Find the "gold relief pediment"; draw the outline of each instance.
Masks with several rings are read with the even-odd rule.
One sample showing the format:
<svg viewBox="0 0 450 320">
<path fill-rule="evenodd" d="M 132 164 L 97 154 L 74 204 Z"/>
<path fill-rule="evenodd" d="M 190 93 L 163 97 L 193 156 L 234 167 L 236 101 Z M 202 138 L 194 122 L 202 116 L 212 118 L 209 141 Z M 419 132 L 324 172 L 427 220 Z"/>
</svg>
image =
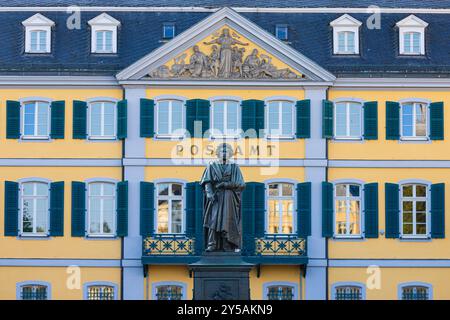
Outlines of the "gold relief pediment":
<svg viewBox="0 0 450 320">
<path fill-rule="evenodd" d="M 257 79 L 294 80 L 305 79 L 304 75 L 295 70 L 279 59 L 261 48 L 228 26 L 223 27 L 176 56 L 166 63 L 156 68 L 149 73 L 149 77 L 156 79 L 190 79 L 235 80 L 253 80 Z"/>
</svg>

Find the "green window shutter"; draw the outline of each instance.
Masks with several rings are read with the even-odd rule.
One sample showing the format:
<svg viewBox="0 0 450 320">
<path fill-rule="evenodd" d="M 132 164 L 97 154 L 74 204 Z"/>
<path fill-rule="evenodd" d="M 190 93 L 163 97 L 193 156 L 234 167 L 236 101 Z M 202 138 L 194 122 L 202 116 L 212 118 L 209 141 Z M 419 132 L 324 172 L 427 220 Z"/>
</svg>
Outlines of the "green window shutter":
<svg viewBox="0 0 450 320">
<path fill-rule="evenodd" d="M 389 140 L 399 140 L 400 136 L 400 104 L 397 102 L 386 101 L 386 139 Z"/>
<path fill-rule="evenodd" d="M 10 181 L 5 181 L 5 200 L 4 204 L 5 208 L 4 225 L 4 236 L 18 236 L 18 230 L 19 224 L 18 220 L 19 202 L 19 183 Z"/>
<path fill-rule="evenodd" d="M 191 182 L 186 185 L 186 200 L 187 198 L 186 207 L 186 235 L 187 237 L 191 237 L 195 235 L 196 205 L 196 185 L 198 185 L 198 182 Z"/>
<path fill-rule="evenodd" d="M 83 101 L 79 101 L 75 100 L 73 102 L 73 139 L 86 139 L 87 135 L 87 103 Z"/>
<path fill-rule="evenodd" d="M 118 116 L 117 117 L 117 138 L 120 139 L 125 139 L 127 136 L 127 100 L 122 100 L 117 103 L 117 112 Z"/>
<path fill-rule="evenodd" d="M 429 105 L 430 111 L 430 139 L 433 140 L 444 140 L 444 103 L 442 102 L 434 102 Z"/>
<path fill-rule="evenodd" d="M 71 205 L 72 209 L 71 233 L 72 237 L 84 237 L 86 230 L 85 224 L 86 208 L 86 188 L 85 183 L 81 182 L 73 181 L 72 184 L 72 201 Z"/>
<path fill-rule="evenodd" d="M 51 103 L 51 130 L 50 137 L 53 139 L 64 139 L 65 131 L 65 101 L 55 101 Z"/>
<path fill-rule="evenodd" d="M 154 100 L 150 99 L 141 98 L 140 101 L 140 137 L 153 137 L 154 135 Z"/>
<path fill-rule="evenodd" d="M 378 238 L 378 183 L 370 183 L 364 185 L 364 211 L 365 233 L 365 238 Z"/>
<path fill-rule="evenodd" d="M 333 184 L 328 182 L 322 182 L 322 237 L 328 238 L 333 236 L 333 219 L 334 214 L 333 195 Z"/>
<path fill-rule="evenodd" d="M 54 182 L 50 184 L 50 236 L 64 236 L 64 182 Z"/>
<path fill-rule="evenodd" d="M 195 251 L 197 255 L 202 254 L 204 247 L 204 235 L 203 216 L 203 212 L 204 206 L 203 201 L 204 197 L 203 193 L 203 189 L 199 182 L 194 183 L 195 189 Z"/>
<path fill-rule="evenodd" d="M 154 218 L 155 218 L 154 214 L 155 210 L 154 197 L 154 183 L 146 182 L 140 182 L 140 232 L 143 237 L 151 236 L 155 233 L 154 226 Z"/>
<path fill-rule="evenodd" d="M 116 211 L 117 215 L 117 236 L 122 237 L 126 237 L 128 234 L 128 181 L 122 181 L 117 183 L 117 207 Z"/>
<path fill-rule="evenodd" d="M 248 130 L 255 129 L 256 136 L 260 138 L 260 131 L 264 129 L 264 101 L 260 100 L 250 99 L 252 100 L 246 100 L 242 101 L 241 105 L 242 111 L 242 129 L 244 133 Z"/>
<path fill-rule="evenodd" d="M 445 183 L 439 183 L 437 184 L 432 184 L 431 187 L 431 238 L 445 238 Z"/>
<path fill-rule="evenodd" d="M 310 138 L 310 121 L 311 107 L 310 105 L 311 103 L 309 99 L 298 101 L 297 100 L 296 107 L 296 137 L 299 138 Z"/>
<path fill-rule="evenodd" d="M 322 134 L 323 138 L 327 139 L 331 139 L 333 136 L 333 111 L 334 107 L 332 101 L 324 100 L 323 99 L 322 106 Z"/>
<path fill-rule="evenodd" d="M 399 184 L 385 183 L 385 221 L 386 225 L 385 236 L 387 238 L 399 238 Z"/>
<path fill-rule="evenodd" d="M 377 140 L 378 138 L 378 103 L 375 101 L 370 101 L 372 102 L 368 102 L 364 103 L 364 139 L 367 140 Z"/>
<path fill-rule="evenodd" d="M 306 237 L 311 235 L 311 182 L 305 182 L 297 184 L 297 233 L 299 237 Z"/>
<path fill-rule="evenodd" d="M 6 138 L 9 139 L 19 139 L 20 137 L 20 126 L 21 128 L 20 119 L 20 103 L 17 101 L 13 101 L 7 100 L 6 103 L 7 120 L 6 127 Z"/>
<path fill-rule="evenodd" d="M 255 251 L 255 237 L 263 237 L 265 232 L 264 228 L 265 222 L 264 210 L 265 198 L 265 189 L 263 183 L 252 182 L 248 182 L 245 189 L 242 194 L 242 214 L 243 242 L 243 246 L 242 250 L 244 255 L 253 255 Z"/>
<path fill-rule="evenodd" d="M 202 138 L 207 130 L 209 130 L 210 126 L 210 104 L 209 100 L 197 99 L 186 100 L 186 128 L 189 133 L 191 137 Z M 195 127 L 196 123 L 201 126 L 199 132 L 195 132 Z"/>
</svg>

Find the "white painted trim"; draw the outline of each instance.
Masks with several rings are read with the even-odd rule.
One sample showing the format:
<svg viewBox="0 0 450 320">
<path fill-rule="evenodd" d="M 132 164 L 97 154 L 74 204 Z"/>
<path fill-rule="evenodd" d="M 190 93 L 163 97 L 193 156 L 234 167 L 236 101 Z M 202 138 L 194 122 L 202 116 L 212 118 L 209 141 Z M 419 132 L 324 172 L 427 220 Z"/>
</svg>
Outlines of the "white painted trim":
<svg viewBox="0 0 450 320">
<path fill-rule="evenodd" d="M 166 139 L 178 140 L 183 139 L 187 136 L 186 123 L 186 104 L 187 98 L 182 96 L 166 94 L 167 95 L 160 95 L 153 98 L 154 102 L 154 139 L 161 139 L 168 140 Z M 167 134 L 159 134 L 159 103 L 162 101 L 170 101 L 170 112 L 168 116 L 170 125 L 172 122 L 173 106 L 173 101 L 178 101 L 182 103 L 181 128 L 181 132 L 175 133 L 172 132 Z"/>
<path fill-rule="evenodd" d="M 88 23 L 91 27 L 91 53 L 97 53 L 106 54 L 117 53 L 117 30 L 121 23 L 117 20 L 106 13 L 103 13 L 98 16 L 88 21 Z M 112 51 L 106 51 L 102 50 L 97 52 L 97 38 L 96 33 L 101 31 L 108 31 L 112 32 Z"/>
<path fill-rule="evenodd" d="M 231 7 L 234 11 L 244 13 L 248 12 L 261 13 L 373 13 L 375 9 L 356 7 L 280 7 Z M 221 8 L 193 7 L 184 7 L 176 6 L 158 7 L 150 6 L 146 7 L 138 6 L 81 6 L 76 9 L 85 12 L 102 11 L 115 12 L 216 12 Z M 376 11 L 382 13 L 431 14 L 450 14 L 450 9 L 444 8 L 406 8 L 376 8 Z M 68 6 L 39 6 L 17 7 L 12 6 L 10 7 L 0 7 L 0 12 L 59 12 L 57 11 L 67 12 Z"/>
<path fill-rule="evenodd" d="M 235 80 L 154 80 L 147 79 L 143 80 L 118 80 L 118 84 L 125 86 L 134 86 L 143 87 L 150 86 L 173 87 L 184 87 L 188 86 L 197 87 L 233 87 L 241 89 L 244 87 L 284 87 L 288 88 L 295 87 L 299 89 L 306 87 L 325 87 L 333 85 L 333 81 L 325 81 L 293 80 L 255 80 L 251 81 Z"/>
<path fill-rule="evenodd" d="M 300 72 L 310 78 L 319 81 L 332 81 L 336 79 L 332 74 L 282 41 L 281 41 L 252 22 L 229 8 L 225 7 L 214 13 L 187 30 L 177 36 L 173 39 L 138 61 L 120 72 L 116 76 L 118 80 L 137 80 L 142 78 L 151 70 L 167 62 L 172 56 L 182 52 L 196 43 L 209 34 L 225 25 L 229 26 L 264 49 Z"/>
<path fill-rule="evenodd" d="M 360 21 L 347 14 L 345 14 L 340 17 L 332 21 L 330 25 L 333 29 L 333 54 L 340 55 L 359 55 L 359 29 L 362 24 Z M 338 38 L 340 32 L 354 32 L 354 42 L 353 44 L 355 49 L 353 52 L 341 51 L 339 49 L 339 36 Z"/>
</svg>

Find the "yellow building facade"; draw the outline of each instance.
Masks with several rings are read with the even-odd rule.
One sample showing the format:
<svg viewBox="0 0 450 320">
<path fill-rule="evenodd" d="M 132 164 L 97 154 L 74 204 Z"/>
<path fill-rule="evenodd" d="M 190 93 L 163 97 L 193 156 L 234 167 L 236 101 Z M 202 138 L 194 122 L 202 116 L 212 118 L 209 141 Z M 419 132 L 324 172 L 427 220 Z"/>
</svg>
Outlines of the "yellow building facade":
<svg viewBox="0 0 450 320">
<path fill-rule="evenodd" d="M 207 163 L 214 160 L 216 147 L 225 141 L 234 148 L 233 160 L 239 164 L 247 187 L 242 195 L 242 260 L 254 264 L 249 275 L 251 300 L 418 299 L 450 299 L 447 280 L 450 275 L 449 227 L 445 203 L 450 201 L 446 188 L 450 163 L 446 152 L 450 139 L 447 113 L 449 80 L 436 77 L 337 77 L 284 38 L 285 24 L 277 24 L 275 36 L 240 9 L 192 9 L 198 19 L 171 40 L 173 20 L 162 24 L 164 36 L 155 48 L 126 64 L 118 63 L 113 75 L 105 75 L 100 62 L 119 57 L 132 30 L 137 31 L 132 12 L 117 9 L 98 12 L 89 8 L 81 12 L 91 56 L 97 57 L 82 68 L 99 70 L 98 74 L 70 74 L 0 75 L 0 284 L 0 299 L 135 299 L 142 300 L 193 299 L 194 281 L 191 265 L 202 257 L 204 249 L 202 217 L 203 195 L 199 181 Z M 18 20 L 23 19 L 24 53 L 27 59 L 43 53 L 47 59 L 61 44 L 58 39 L 65 17 L 59 12 L 24 13 L 17 9 Z M 324 23 L 330 35 L 330 49 L 335 57 L 341 54 L 359 55 L 363 48 L 349 32 L 360 38 L 361 23 L 347 11 Z M 396 30 L 402 35 L 402 20 L 413 24 L 419 34 L 428 27 L 414 15 L 401 18 Z M 342 40 L 354 52 L 340 52 Z M 49 53 L 45 49 L 46 37 L 52 37 Z M 420 51 L 421 43 L 407 48 Z M 343 39 L 338 32 L 347 32 Z"/>
</svg>

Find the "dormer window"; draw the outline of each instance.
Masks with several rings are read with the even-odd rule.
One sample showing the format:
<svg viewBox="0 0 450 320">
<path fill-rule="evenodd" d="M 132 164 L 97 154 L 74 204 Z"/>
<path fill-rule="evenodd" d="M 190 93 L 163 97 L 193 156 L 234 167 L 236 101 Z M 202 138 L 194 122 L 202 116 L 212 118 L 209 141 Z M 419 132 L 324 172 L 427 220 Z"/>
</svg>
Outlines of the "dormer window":
<svg viewBox="0 0 450 320">
<path fill-rule="evenodd" d="M 411 15 L 406 18 L 400 21 L 396 24 L 399 29 L 399 53 L 402 55 L 425 55 L 425 29 L 429 24 L 414 15 Z"/>
<path fill-rule="evenodd" d="M 169 40 L 175 37 L 175 24 L 173 23 L 164 23 L 163 26 L 163 39 L 165 40 Z"/>
<path fill-rule="evenodd" d="M 283 41 L 287 41 L 288 39 L 288 29 L 287 25 L 276 25 L 275 32 L 276 38 Z"/>
<path fill-rule="evenodd" d="M 41 14 L 38 13 L 24 21 L 22 23 L 25 28 L 25 53 L 51 53 L 51 29 L 55 23 Z"/>
<path fill-rule="evenodd" d="M 88 21 L 88 23 L 91 27 L 91 53 L 101 53 L 106 54 L 117 53 L 117 30 L 120 25 L 119 21 L 105 13 L 102 14 Z"/>
<path fill-rule="evenodd" d="M 330 23 L 333 29 L 333 54 L 338 55 L 355 55 L 359 54 L 359 28 L 362 23 L 349 15 L 345 14 L 337 19 Z"/>
</svg>

